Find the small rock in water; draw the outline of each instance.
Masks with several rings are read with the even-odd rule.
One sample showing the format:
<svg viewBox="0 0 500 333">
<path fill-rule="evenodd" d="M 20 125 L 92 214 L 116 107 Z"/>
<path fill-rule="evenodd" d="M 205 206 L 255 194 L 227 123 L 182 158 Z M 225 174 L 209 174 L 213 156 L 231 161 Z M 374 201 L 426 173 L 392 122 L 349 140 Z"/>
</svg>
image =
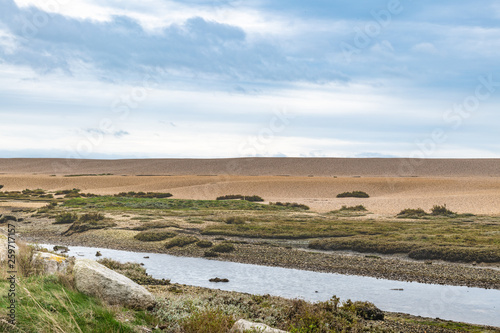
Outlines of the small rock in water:
<svg viewBox="0 0 500 333">
<path fill-rule="evenodd" d="M 401 288 L 395 288 L 390 290 L 397 291 L 402 291 L 405 289 Z"/>
<path fill-rule="evenodd" d="M 145 256 L 142 258 L 149 259 L 149 256 Z"/>
<path fill-rule="evenodd" d="M 99 252 L 101 251 L 97 251 L 95 256 L 98 257 L 103 255 Z"/>
<path fill-rule="evenodd" d="M 219 283 L 221 282 L 226 283 L 230 281 L 226 278 L 222 278 L 222 279 L 217 277 L 215 278 L 213 278 L 209 279 L 209 282 Z"/>
</svg>

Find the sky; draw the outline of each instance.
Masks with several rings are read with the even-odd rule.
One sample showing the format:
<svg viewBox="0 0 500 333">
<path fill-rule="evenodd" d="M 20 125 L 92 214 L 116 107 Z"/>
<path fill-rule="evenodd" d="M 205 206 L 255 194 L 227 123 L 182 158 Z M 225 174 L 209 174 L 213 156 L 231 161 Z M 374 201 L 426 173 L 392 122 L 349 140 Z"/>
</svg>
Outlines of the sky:
<svg viewBox="0 0 500 333">
<path fill-rule="evenodd" d="M 500 4 L 497 0 L 470 1 L 349 0 L 241 0 L 141 0 L 0 0 L 0 157 L 125 158 L 320 157 L 495 158 L 500 158 L 499 126 L 500 122 Z"/>
</svg>

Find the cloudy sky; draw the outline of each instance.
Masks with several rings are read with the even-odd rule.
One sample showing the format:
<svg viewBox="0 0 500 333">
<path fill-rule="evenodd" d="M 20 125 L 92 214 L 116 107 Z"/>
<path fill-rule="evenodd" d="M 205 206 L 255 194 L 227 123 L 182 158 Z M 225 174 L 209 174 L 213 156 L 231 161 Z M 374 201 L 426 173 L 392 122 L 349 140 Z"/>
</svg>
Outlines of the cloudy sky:
<svg viewBox="0 0 500 333">
<path fill-rule="evenodd" d="M 496 0 L 473 1 L 349 0 L 245 0 L 146 0 L 142 1 L 116 0 L 0 0 L 0 157 L 67 157 L 90 158 L 293 156 L 372 157 L 500 157 L 500 3 Z"/>
</svg>

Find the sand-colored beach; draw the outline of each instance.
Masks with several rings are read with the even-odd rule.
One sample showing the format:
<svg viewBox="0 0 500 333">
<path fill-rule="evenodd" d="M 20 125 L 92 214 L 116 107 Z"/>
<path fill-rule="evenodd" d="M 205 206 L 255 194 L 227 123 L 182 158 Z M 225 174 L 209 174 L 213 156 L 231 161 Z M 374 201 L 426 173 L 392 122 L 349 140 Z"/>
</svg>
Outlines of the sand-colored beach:
<svg viewBox="0 0 500 333">
<path fill-rule="evenodd" d="M 198 199 L 214 199 L 218 196 L 228 194 L 260 195 L 267 201 L 284 201 L 304 203 L 320 213 L 336 209 L 344 205 L 362 204 L 375 214 L 395 214 L 405 208 L 422 208 L 428 210 L 435 204 L 446 204 L 449 209 L 462 213 L 487 214 L 500 215 L 500 161 L 491 159 L 469 160 L 433 160 L 415 161 L 400 159 L 353 159 L 247 158 L 249 159 L 183 160 L 109 160 L 17 159 L 0 159 L 0 184 L 5 186 L 4 191 L 40 188 L 47 190 L 79 188 L 84 192 L 100 194 L 112 194 L 124 191 L 159 191 L 172 193 L 175 198 Z M 339 192 L 361 190 L 371 194 L 369 199 L 345 199 L 335 198 Z M 66 176 L 79 174 L 112 174 L 99 176 Z M 411 169 L 411 174 L 400 173 L 404 168 Z"/>
</svg>

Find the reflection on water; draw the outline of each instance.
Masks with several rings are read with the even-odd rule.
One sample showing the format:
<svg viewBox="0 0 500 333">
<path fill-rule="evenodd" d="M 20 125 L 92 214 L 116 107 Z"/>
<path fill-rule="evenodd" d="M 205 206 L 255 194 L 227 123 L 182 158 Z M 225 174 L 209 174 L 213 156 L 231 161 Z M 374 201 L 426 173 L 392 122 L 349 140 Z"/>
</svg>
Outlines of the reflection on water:
<svg viewBox="0 0 500 333">
<path fill-rule="evenodd" d="M 478 324 L 500 326 L 500 291 L 488 289 L 448 286 L 396 281 L 359 276 L 324 273 L 282 268 L 244 264 L 196 258 L 178 257 L 165 254 L 133 252 L 98 248 L 78 247 L 70 247 L 69 255 L 94 259 L 97 250 L 103 254 L 102 258 L 110 258 L 123 262 L 129 261 L 143 263 L 149 274 L 156 278 L 170 279 L 174 283 L 256 294 L 267 294 L 289 298 L 300 298 L 310 301 L 324 301 L 335 295 L 343 300 L 350 300 L 370 301 L 383 310 Z M 212 283 L 207 280 L 217 277 L 230 279 L 229 283 Z M 51 250 L 52 245 L 44 245 Z M 150 256 L 146 260 L 143 256 Z"/>
</svg>

